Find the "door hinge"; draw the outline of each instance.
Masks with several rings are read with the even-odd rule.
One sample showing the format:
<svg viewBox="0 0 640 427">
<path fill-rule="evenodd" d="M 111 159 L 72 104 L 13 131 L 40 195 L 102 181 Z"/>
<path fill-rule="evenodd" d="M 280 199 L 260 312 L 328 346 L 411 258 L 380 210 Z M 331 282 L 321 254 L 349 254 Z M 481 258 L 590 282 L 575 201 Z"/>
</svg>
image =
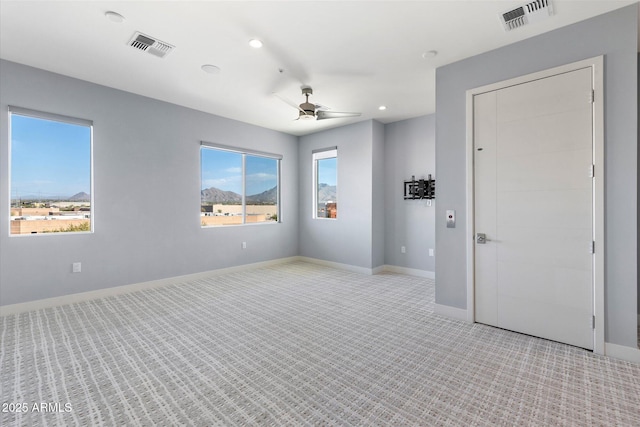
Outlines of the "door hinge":
<svg viewBox="0 0 640 427">
<path fill-rule="evenodd" d="M 595 101 L 595 90 L 592 89 L 589 94 L 589 103 L 594 103 Z"/>
<path fill-rule="evenodd" d="M 590 246 L 590 253 L 593 254 L 595 253 L 595 241 L 591 241 Z"/>
<path fill-rule="evenodd" d="M 596 326 L 595 317 L 593 314 L 591 317 L 591 329 L 595 329 Z"/>
<path fill-rule="evenodd" d="M 596 165 L 592 164 L 590 165 L 589 166 L 589 177 L 594 178 L 595 176 L 595 166 Z"/>
</svg>

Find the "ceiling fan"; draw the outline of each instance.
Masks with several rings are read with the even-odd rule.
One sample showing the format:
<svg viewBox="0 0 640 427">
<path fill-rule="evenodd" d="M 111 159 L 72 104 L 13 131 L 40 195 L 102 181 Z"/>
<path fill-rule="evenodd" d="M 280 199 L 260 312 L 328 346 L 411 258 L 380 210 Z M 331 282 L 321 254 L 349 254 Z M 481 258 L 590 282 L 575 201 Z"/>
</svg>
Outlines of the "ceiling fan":
<svg viewBox="0 0 640 427">
<path fill-rule="evenodd" d="M 320 120 L 336 118 L 358 117 L 362 113 L 352 112 L 344 112 L 328 111 L 328 108 L 320 104 L 309 103 L 309 96 L 313 94 L 313 89 L 308 86 L 302 86 L 302 95 L 306 97 L 306 101 L 298 105 L 281 96 L 276 93 L 273 94 L 284 102 L 290 105 L 298 110 L 299 115 L 296 120 Z"/>
</svg>

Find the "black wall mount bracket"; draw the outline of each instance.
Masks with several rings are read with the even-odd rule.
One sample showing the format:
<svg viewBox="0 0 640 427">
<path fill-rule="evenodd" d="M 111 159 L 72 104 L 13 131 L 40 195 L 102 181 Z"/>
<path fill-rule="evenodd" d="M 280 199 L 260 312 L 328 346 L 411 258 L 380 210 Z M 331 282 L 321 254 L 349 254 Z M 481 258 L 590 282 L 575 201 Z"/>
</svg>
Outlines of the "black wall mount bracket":
<svg viewBox="0 0 640 427">
<path fill-rule="evenodd" d="M 435 199 L 435 179 L 431 179 L 433 175 L 429 174 L 427 179 L 422 179 L 416 180 L 414 175 L 410 180 L 404 180 L 404 200 L 413 200 L 426 199 L 430 200 Z"/>
</svg>

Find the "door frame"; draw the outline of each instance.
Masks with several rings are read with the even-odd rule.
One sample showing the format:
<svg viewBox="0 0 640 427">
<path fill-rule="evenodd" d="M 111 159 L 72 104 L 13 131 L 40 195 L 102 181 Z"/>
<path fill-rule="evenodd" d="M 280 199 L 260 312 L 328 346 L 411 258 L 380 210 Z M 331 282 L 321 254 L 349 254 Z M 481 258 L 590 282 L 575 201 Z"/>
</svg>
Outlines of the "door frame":
<svg viewBox="0 0 640 427">
<path fill-rule="evenodd" d="M 475 323 L 475 247 L 474 174 L 474 152 L 473 148 L 474 122 L 473 96 L 585 68 L 590 68 L 592 72 L 593 90 L 593 131 L 594 150 L 593 217 L 593 234 L 595 242 L 595 254 L 593 266 L 593 311 L 595 318 L 593 353 L 605 355 L 604 264 L 605 247 L 604 232 L 604 78 L 603 72 L 604 56 L 591 58 L 468 90 L 466 96 L 466 209 L 467 213 L 466 224 L 466 232 L 467 321 Z"/>
</svg>

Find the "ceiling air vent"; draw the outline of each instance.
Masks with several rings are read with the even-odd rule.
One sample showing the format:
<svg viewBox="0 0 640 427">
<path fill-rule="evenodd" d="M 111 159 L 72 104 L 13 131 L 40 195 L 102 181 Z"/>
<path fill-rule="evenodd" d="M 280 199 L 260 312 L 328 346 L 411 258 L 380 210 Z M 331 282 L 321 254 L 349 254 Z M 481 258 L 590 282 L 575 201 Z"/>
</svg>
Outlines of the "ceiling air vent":
<svg viewBox="0 0 640 427">
<path fill-rule="evenodd" d="M 547 18 L 553 14 L 553 8 L 550 0 L 536 0 L 522 6 L 501 14 L 501 21 L 505 30 L 507 32 L 525 25 L 528 24 L 537 22 Z"/>
<path fill-rule="evenodd" d="M 174 46 L 151 37 L 146 35 L 136 31 L 129 43 L 129 45 L 139 50 L 144 51 L 158 57 L 163 58 L 174 49 Z"/>
</svg>

